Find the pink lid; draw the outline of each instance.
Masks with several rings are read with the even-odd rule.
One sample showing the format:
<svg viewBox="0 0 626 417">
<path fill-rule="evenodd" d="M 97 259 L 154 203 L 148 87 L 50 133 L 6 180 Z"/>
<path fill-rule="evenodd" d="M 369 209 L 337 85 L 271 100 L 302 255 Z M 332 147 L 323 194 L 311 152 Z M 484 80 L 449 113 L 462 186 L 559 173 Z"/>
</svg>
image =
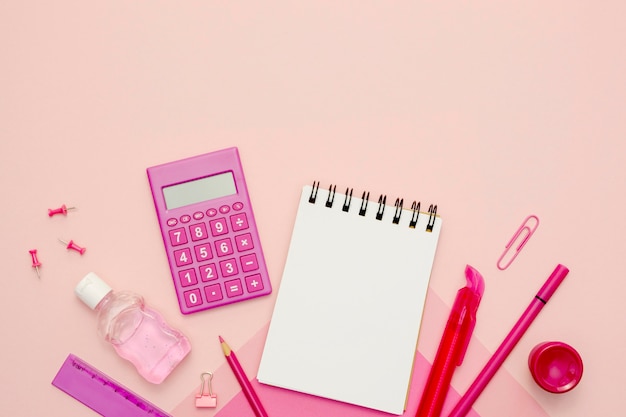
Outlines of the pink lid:
<svg viewBox="0 0 626 417">
<path fill-rule="evenodd" d="M 568 345 L 562 342 L 544 342 L 534 347 L 529 356 L 529 367 L 532 375 L 537 384 L 547 391 L 554 393 L 563 393 L 571 390 L 578 384 L 582 376 L 583 370 L 583 365 L 581 357 L 575 349 Z"/>
</svg>

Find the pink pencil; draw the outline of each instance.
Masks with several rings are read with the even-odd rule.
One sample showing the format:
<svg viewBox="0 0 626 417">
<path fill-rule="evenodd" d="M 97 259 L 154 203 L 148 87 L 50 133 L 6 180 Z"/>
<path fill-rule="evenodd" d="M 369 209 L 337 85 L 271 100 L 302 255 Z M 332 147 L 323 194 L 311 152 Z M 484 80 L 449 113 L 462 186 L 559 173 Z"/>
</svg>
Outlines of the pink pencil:
<svg viewBox="0 0 626 417">
<path fill-rule="evenodd" d="M 238 360 L 235 354 L 220 335 L 219 338 L 225 357 L 241 387 L 244 394 L 257 417 L 268 417 L 268 416 L 259 399 Z"/>
<path fill-rule="evenodd" d="M 476 399 L 478 398 L 486 386 L 521 338 L 543 307 L 551 297 L 568 273 L 568 268 L 560 264 L 555 269 L 512 329 L 477 377 L 468 390 L 455 407 L 448 417 L 464 417 L 468 413 Z"/>
</svg>

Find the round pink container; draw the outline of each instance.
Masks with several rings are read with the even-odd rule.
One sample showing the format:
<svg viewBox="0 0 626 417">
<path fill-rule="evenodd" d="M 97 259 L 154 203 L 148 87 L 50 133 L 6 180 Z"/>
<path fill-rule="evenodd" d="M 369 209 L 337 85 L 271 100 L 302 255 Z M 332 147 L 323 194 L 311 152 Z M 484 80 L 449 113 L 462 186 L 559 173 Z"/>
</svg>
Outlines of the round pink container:
<svg viewBox="0 0 626 417">
<path fill-rule="evenodd" d="M 548 392 L 557 393 L 563 393 L 571 390 L 578 384 L 582 376 L 583 370 L 583 365 L 581 357 L 575 349 L 565 343 L 559 342 L 544 342 L 534 347 L 529 356 L 529 367 L 532 375 L 537 384 Z"/>
</svg>

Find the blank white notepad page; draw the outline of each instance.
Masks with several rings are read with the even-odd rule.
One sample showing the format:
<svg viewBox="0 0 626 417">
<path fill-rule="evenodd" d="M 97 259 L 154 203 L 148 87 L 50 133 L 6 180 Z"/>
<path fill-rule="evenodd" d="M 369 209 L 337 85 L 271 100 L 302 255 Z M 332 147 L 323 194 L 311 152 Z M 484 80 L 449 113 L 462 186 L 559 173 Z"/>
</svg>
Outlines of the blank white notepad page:
<svg viewBox="0 0 626 417">
<path fill-rule="evenodd" d="M 380 204 L 370 200 L 365 216 L 358 215 L 363 200 L 353 197 L 348 212 L 342 210 L 346 196 L 336 192 L 332 208 L 325 207 L 330 192 L 319 188 L 315 204 L 308 202 L 313 188 L 305 185 L 301 196 L 288 254 L 258 374 L 259 382 L 396 414 L 403 414 L 429 280 L 441 225 L 440 217 L 430 217 L 433 230 L 428 233 L 429 213 L 420 213 L 414 228 L 408 227 L 414 212 L 406 208 L 402 211 L 398 224 L 392 224 L 397 208 L 386 206 L 381 220 L 375 219 Z"/>
</svg>

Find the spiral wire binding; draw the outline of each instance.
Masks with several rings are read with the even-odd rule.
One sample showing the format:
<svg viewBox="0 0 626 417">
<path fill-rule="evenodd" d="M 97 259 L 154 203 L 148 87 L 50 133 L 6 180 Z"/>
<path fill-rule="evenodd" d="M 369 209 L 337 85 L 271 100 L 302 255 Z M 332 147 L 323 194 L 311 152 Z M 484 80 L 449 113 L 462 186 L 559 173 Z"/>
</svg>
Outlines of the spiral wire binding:
<svg viewBox="0 0 626 417">
<path fill-rule="evenodd" d="M 420 212 L 421 203 L 418 201 L 413 201 L 411 205 L 411 218 L 409 222 L 409 228 L 416 228 Z M 426 228 L 426 232 L 432 232 L 434 227 L 437 214 L 437 205 L 430 204 L 428 211 L 429 218 Z M 392 221 L 393 224 L 399 224 L 403 211 L 404 199 L 398 198 L 394 202 L 395 212 Z M 376 220 L 382 220 L 386 204 L 386 200 L 387 196 L 381 194 L 378 200 L 378 209 L 376 215 Z M 346 187 L 345 198 L 342 207 L 342 212 L 348 212 L 352 202 L 353 189 Z M 359 216 L 365 216 L 368 206 L 370 193 L 364 191 L 361 198 L 362 202 L 359 211 Z M 333 207 L 336 191 L 336 185 L 331 184 L 329 188 L 329 193 L 325 205 L 328 209 Z M 308 203 L 315 204 L 320 185 L 320 181 L 314 181 Z"/>
<path fill-rule="evenodd" d="M 317 196 L 317 191 L 318 193 L 320 183 L 319 181 L 317 182 L 314 181 L 312 190 L 311 194 L 309 198 L 309 203 L 314 204 L 315 204 Z"/>
<path fill-rule="evenodd" d="M 378 220 L 382 220 L 386 203 L 386 195 L 381 195 L 378 200 L 379 207 L 376 215 L 376 219 Z"/>
<path fill-rule="evenodd" d="M 434 226 L 436 215 L 437 209 L 437 205 L 433 205 L 431 204 L 429 208 L 429 220 L 426 229 L 427 232 L 432 232 Z"/>
<path fill-rule="evenodd" d="M 336 191 L 336 185 L 333 187 L 332 183 L 329 189 L 329 194 L 325 205 L 327 206 L 325 207 L 331 208 L 334 202 L 334 199 Z"/>
<path fill-rule="evenodd" d="M 367 191 L 367 195 L 365 191 L 364 191 L 362 195 L 362 201 L 361 206 L 359 211 L 359 215 L 361 216 L 365 216 L 369 200 L 370 193 L 368 192 Z"/>
<path fill-rule="evenodd" d="M 352 199 L 353 189 L 348 189 L 347 187 L 345 194 L 346 195 L 342 209 L 342 211 L 347 212 L 348 212 L 351 202 Z"/>
<path fill-rule="evenodd" d="M 419 202 L 414 201 L 411 206 L 412 214 L 411 220 L 409 224 L 410 229 L 411 228 L 415 228 L 418 220 L 420 209 L 420 207 L 421 203 Z"/>
<path fill-rule="evenodd" d="M 403 208 L 403 199 L 401 199 L 397 198 L 395 202 L 395 213 L 392 221 L 394 225 L 399 223 Z"/>
</svg>

